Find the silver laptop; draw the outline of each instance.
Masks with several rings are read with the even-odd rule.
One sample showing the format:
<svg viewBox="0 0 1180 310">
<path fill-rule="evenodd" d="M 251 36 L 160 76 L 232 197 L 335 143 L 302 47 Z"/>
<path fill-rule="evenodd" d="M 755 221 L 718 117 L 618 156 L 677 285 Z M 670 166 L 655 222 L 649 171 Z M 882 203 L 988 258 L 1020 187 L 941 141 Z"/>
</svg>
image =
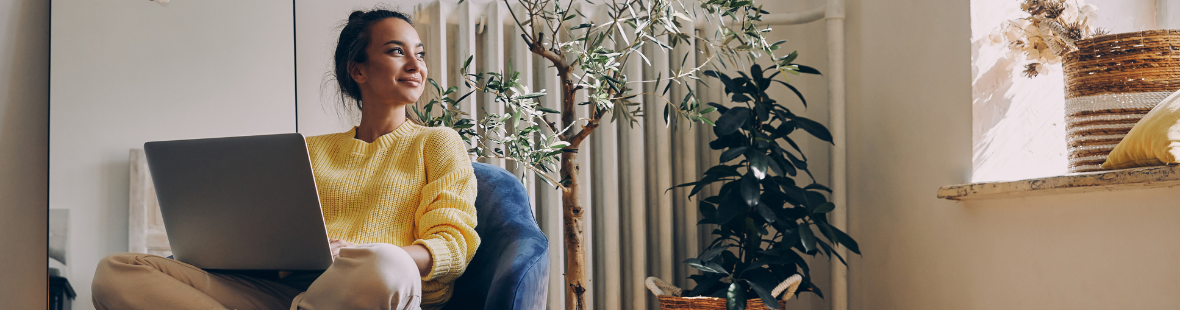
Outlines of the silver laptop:
<svg viewBox="0 0 1180 310">
<path fill-rule="evenodd" d="M 203 269 L 244 270 L 325 270 L 332 264 L 326 230 L 305 139 L 300 133 L 286 134 L 152 142 L 145 143 L 144 147 L 165 227 L 175 259 Z"/>
</svg>

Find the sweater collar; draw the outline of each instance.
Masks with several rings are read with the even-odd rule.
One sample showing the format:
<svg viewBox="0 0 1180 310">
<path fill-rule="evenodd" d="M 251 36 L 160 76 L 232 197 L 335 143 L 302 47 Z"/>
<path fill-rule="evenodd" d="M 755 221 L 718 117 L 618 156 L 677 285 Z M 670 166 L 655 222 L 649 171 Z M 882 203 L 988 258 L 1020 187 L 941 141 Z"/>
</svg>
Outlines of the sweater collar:
<svg viewBox="0 0 1180 310">
<path fill-rule="evenodd" d="M 414 123 L 408 120 L 391 132 L 378 137 L 373 143 L 368 143 L 362 140 L 356 138 L 357 127 L 355 126 L 341 136 L 346 140 L 346 148 L 355 153 L 370 153 L 375 150 L 387 148 L 393 145 L 403 137 L 418 130 L 421 126 Z"/>
</svg>

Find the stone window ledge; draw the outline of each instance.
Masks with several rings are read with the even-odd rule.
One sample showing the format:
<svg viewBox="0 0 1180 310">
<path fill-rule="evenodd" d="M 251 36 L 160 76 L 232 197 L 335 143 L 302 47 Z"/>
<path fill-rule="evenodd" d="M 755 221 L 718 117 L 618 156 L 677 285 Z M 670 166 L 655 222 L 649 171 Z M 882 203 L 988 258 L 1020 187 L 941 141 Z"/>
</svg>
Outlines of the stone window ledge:
<svg viewBox="0 0 1180 310">
<path fill-rule="evenodd" d="M 1013 181 L 975 183 L 944 186 L 937 190 L 938 198 L 960 201 L 967 200 L 1009 198 L 1074 193 L 1078 193 L 1171 187 L 1180 187 L 1180 166 L 1172 165 L 1080 173 L 1059 176 Z"/>
</svg>

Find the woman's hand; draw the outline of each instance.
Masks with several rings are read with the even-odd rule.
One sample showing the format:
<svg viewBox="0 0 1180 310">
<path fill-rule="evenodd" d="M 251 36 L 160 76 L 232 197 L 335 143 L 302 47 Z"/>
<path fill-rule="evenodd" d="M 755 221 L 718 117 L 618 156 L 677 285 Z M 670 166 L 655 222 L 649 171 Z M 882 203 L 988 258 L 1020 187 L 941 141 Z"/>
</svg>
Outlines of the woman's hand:
<svg viewBox="0 0 1180 310">
<path fill-rule="evenodd" d="M 334 239 L 329 238 L 329 243 L 333 261 L 339 256 L 339 252 L 340 248 L 355 247 L 356 245 L 344 240 Z"/>
<path fill-rule="evenodd" d="M 429 272 L 433 263 L 433 258 L 427 247 L 420 245 L 411 245 L 404 247 L 399 247 L 403 250 L 412 258 L 421 276 L 426 276 Z M 329 238 L 329 243 L 333 261 L 338 257 L 341 248 L 357 247 L 357 245 L 344 240 L 334 239 Z"/>
</svg>

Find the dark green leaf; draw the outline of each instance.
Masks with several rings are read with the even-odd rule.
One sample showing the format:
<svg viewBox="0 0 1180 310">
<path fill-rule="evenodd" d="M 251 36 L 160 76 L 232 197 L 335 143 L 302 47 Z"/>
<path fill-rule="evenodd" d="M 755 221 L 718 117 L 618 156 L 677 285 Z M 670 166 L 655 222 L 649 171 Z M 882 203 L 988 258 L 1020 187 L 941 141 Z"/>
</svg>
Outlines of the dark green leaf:
<svg viewBox="0 0 1180 310">
<path fill-rule="evenodd" d="M 844 232 L 832 226 L 832 231 L 836 238 L 838 243 L 843 245 L 851 251 L 857 254 L 861 254 L 859 247 L 856 241 L 851 237 Z"/>
<path fill-rule="evenodd" d="M 833 256 L 839 259 L 841 263 L 847 266 L 847 264 L 843 257 L 837 252 L 829 245 L 823 241 L 819 241 L 818 244 L 829 257 L 829 258 Z"/>
<path fill-rule="evenodd" d="M 800 147 L 791 139 L 788 137 L 784 137 L 786 138 L 783 138 L 788 144 L 792 146 L 793 149 L 797 151 L 801 155 L 803 154 Z M 806 159 L 805 155 L 803 158 Z"/>
<path fill-rule="evenodd" d="M 728 112 L 729 108 L 715 102 L 711 102 L 707 105 L 717 108 L 717 112 L 724 114 L 727 110 Z"/>
<path fill-rule="evenodd" d="M 733 191 L 724 197 L 725 198 L 718 206 L 716 219 L 718 224 L 725 224 L 738 216 L 744 214 L 746 210 L 747 204 L 742 198 L 738 191 Z"/>
<path fill-rule="evenodd" d="M 795 71 L 797 71 L 801 73 L 812 74 L 822 74 L 817 70 L 811 67 L 802 65 L 795 65 L 799 68 Z"/>
<path fill-rule="evenodd" d="M 701 200 L 703 201 L 698 201 L 698 210 L 706 219 L 710 219 L 716 215 L 716 207 L 711 203 Z"/>
<path fill-rule="evenodd" d="M 695 195 L 706 186 L 716 181 L 720 178 L 715 175 L 709 175 L 705 177 L 700 181 L 696 182 L 695 183 L 689 194 L 689 198 Z"/>
<path fill-rule="evenodd" d="M 727 291 L 727 298 L 726 302 L 727 310 L 745 310 L 746 303 L 746 299 L 745 295 L 746 291 L 739 282 L 735 282 L 730 285 Z"/>
<path fill-rule="evenodd" d="M 805 280 L 806 287 L 803 286 L 805 285 L 800 285 L 799 290 L 804 291 L 810 291 L 814 293 L 821 298 L 825 298 L 821 290 L 810 281 L 809 280 Z"/>
<path fill-rule="evenodd" d="M 812 120 L 798 116 L 793 116 L 792 119 L 795 125 L 811 134 L 821 140 L 831 143 L 832 141 L 832 136 L 828 129 L 821 124 Z"/>
<path fill-rule="evenodd" d="M 819 190 L 826 191 L 830 193 L 832 192 L 832 190 L 825 186 L 821 184 L 817 183 L 813 183 L 813 184 L 808 185 L 803 189 L 814 190 Z"/>
<path fill-rule="evenodd" d="M 778 175 L 786 175 L 787 171 L 783 170 L 783 168 L 778 164 L 778 160 L 772 159 L 771 158 L 768 162 L 770 169 L 776 173 Z M 794 175 L 792 172 L 792 176 Z"/>
<path fill-rule="evenodd" d="M 715 175 L 719 178 L 735 176 L 740 176 L 737 170 L 737 166 L 723 165 L 718 165 L 713 167 L 712 167 L 705 172 L 706 175 Z"/>
<path fill-rule="evenodd" d="M 779 304 L 770 291 L 767 290 L 753 281 L 747 281 L 746 281 L 760 298 L 764 305 L 770 309 L 779 309 Z"/>
<path fill-rule="evenodd" d="M 772 107 L 769 103 L 762 102 L 755 105 L 754 109 L 756 113 L 758 121 L 765 121 L 769 120 L 769 117 Z"/>
<path fill-rule="evenodd" d="M 813 210 L 812 209 L 812 214 L 821 214 L 825 213 L 830 212 L 834 209 L 835 205 L 833 203 L 829 202 L 825 202 L 817 207 Z"/>
<path fill-rule="evenodd" d="M 764 179 L 766 176 L 769 163 L 771 159 L 764 153 L 755 149 L 751 149 L 746 152 L 746 156 L 749 160 L 751 169 L 755 177 L 759 180 Z"/>
<path fill-rule="evenodd" d="M 740 155 L 746 151 L 747 147 L 743 146 L 734 147 L 727 150 L 720 155 L 720 163 L 725 163 L 730 161 L 736 158 Z"/>
<path fill-rule="evenodd" d="M 461 96 L 456 102 L 460 102 L 462 101 L 472 94 L 476 92 L 474 90 L 469 92 L 468 93 Z"/>
<path fill-rule="evenodd" d="M 724 76 L 728 78 L 728 76 L 723 73 L 713 70 L 707 70 L 703 72 L 704 75 L 717 78 L 722 78 L 720 77 Z"/>
<path fill-rule="evenodd" d="M 785 137 L 794 131 L 795 127 L 792 122 L 783 122 L 775 129 L 774 133 L 776 137 Z"/>
<path fill-rule="evenodd" d="M 741 189 L 740 187 L 741 197 L 748 206 L 753 207 L 759 204 L 760 186 L 757 180 L 752 173 L 748 173 L 742 177 L 741 182 Z"/>
<path fill-rule="evenodd" d="M 795 93 L 797 97 L 801 100 L 805 108 L 806 106 L 807 108 L 807 104 L 806 100 L 799 90 L 792 85 L 789 84 L 783 81 L 777 80 L 774 81 L 777 82 L 787 87 Z"/>
<path fill-rule="evenodd" d="M 762 217 L 769 223 L 773 223 L 777 220 L 777 216 L 774 213 L 769 207 L 764 204 L 759 203 L 756 207 L 757 210 Z"/>
<path fill-rule="evenodd" d="M 700 259 L 703 261 L 711 261 L 719 255 L 723 251 L 727 250 L 729 246 L 725 244 L 718 244 L 701 254 Z"/>
<path fill-rule="evenodd" d="M 745 123 L 748 118 L 750 109 L 742 107 L 737 107 L 728 110 L 717 120 L 716 125 L 713 129 L 716 136 L 723 137 L 737 131 Z"/>
<path fill-rule="evenodd" d="M 817 192 L 809 191 L 804 191 L 804 193 L 807 198 L 809 204 L 809 207 L 816 208 L 827 201 L 825 196 Z M 816 215 L 821 215 L 820 213 Z"/>
<path fill-rule="evenodd" d="M 785 174 L 794 177 L 797 173 L 796 169 L 793 165 L 788 162 L 781 159 L 781 157 L 775 159 L 774 162 L 777 163 L 780 168 L 784 170 Z M 779 174 L 782 175 L 784 174 Z"/>
<path fill-rule="evenodd" d="M 686 263 L 692 267 L 705 272 L 721 274 L 728 275 L 729 273 L 725 271 L 723 267 L 718 264 L 714 262 L 704 262 L 697 258 L 690 258 L 684 261 Z"/>
<path fill-rule="evenodd" d="M 809 223 L 804 223 L 799 226 L 799 231 L 800 239 L 804 248 L 806 252 L 810 253 L 816 250 L 816 239 L 814 233 L 811 229 Z"/>
<path fill-rule="evenodd" d="M 780 182 L 780 187 L 782 188 L 783 192 L 790 200 L 796 204 L 803 204 L 806 200 L 805 191 L 792 184 L 781 184 L 784 182 Z"/>
</svg>

